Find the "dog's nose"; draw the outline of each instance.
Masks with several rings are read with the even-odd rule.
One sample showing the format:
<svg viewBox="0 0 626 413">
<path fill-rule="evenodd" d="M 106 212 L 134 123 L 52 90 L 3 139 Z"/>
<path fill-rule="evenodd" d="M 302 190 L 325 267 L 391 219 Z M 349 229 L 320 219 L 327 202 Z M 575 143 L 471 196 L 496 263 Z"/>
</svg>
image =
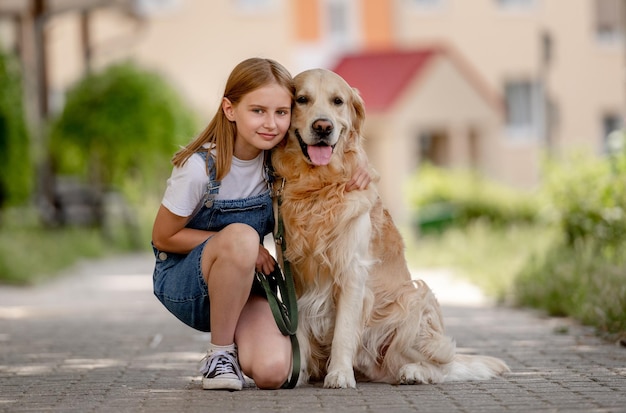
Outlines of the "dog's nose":
<svg viewBox="0 0 626 413">
<path fill-rule="evenodd" d="M 333 126 L 332 122 L 327 119 L 318 119 L 312 124 L 312 128 L 316 135 L 320 137 L 327 137 L 333 130 Z"/>
</svg>

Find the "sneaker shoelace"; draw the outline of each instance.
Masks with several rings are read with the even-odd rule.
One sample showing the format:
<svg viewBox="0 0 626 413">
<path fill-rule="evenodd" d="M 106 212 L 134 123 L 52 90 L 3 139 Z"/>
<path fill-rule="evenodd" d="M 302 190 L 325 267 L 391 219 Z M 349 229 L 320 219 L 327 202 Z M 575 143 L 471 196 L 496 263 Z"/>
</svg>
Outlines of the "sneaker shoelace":
<svg viewBox="0 0 626 413">
<path fill-rule="evenodd" d="M 211 354 L 207 354 L 201 361 L 200 371 L 203 376 L 207 376 L 210 372 L 214 372 L 214 376 L 230 373 L 236 375 L 244 383 L 244 377 L 237 365 L 237 361 L 235 357 L 232 353 L 225 351 L 219 351 Z"/>
</svg>

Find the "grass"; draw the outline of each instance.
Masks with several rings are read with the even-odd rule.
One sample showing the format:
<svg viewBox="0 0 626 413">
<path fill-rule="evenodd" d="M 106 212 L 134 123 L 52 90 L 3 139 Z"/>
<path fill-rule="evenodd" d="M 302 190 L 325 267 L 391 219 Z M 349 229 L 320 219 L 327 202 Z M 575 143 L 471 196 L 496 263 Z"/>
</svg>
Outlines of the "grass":
<svg viewBox="0 0 626 413">
<path fill-rule="evenodd" d="M 109 230 L 105 235 L 100 229 L 80 227 L 46 228 L 40 224 L 34 208 L 4 210 L 1 217 L 0 244 L 0 284 L 29 285 L 39 283 L 58 276 L 60 271 L 85 258 L 97 258 L 116 253 L 125 252 L 137 248 L 137 240 L 141 243 L 141 249 L 149 247 L 149 226 L 147 218 L 139 218 L 136 225 L 128 226 L 118 217 L 114 216 Z"/>
<path fill-rule="evenodd" d="M 69 266 L 81 258 L 94 258 L 103 256 L 109 251 L 99 231 L 92 229 L 74 229 L 42 230 L 36 227 L 14 228 L 4 229 L 0 234 L 0 282 L 19 285 L 34 284 L 53 277 L 60 270 Z"/>
<path fill-rule="evenodd" d="M 538 225 L 495 227 L 484 222 L 475 222 L 463 228 L 451 228 L 438 235 L 431 235 L 418 238 L 405 234 L 408 263 L 415 267 L 443 267 L 455 269 L 461 277 L 475 284 L 492 297 L 509 305 L 537 308 L 552 316 L 567 316 L 594 327 L 600 334 L 612 339 L 616 337 L 626 338 L 626 259 L 621 252 L 626 250 L 626 246 L 619 245 L 609 249 L 599 248 L 595 240 L 571 246 L 565 243 L 558 229 L 550 226 Z"/>
<path fill-rule="evenodd" d="M 546 252 L 550 244 L 557 238 L 558 232 L 550 227 L 535 225 L 494 226 L 484 221 L 476 221 L 465 227 L 452 227 L 440 234 L 427 235 L 422 237 L 405 236 L 407 247 L 407 259 L 412 267 L 447 267 L 455 270 L 463 277 L 478 286 L 487 294 L 500 302 L 510 302 L 511 291 L 516 275 L 531 258 L 541 256 Z"/>
<path fill-rule="evenodd" d="M 626 338 L 626 257 L 622 256 L 626 245 L 619 246 L 615 249 L 599 248 L 596 241 L 590 240 L 573 245 L 557 244 L 541 259 L 530 261 L 517 276 L 514 287 L 517 302 L 521 305 L 539 308 L 554 316 L 569 316 L 577 319 L 585 324 L 592 325 L 602 334 L 617 335 Z"/>
</svg>

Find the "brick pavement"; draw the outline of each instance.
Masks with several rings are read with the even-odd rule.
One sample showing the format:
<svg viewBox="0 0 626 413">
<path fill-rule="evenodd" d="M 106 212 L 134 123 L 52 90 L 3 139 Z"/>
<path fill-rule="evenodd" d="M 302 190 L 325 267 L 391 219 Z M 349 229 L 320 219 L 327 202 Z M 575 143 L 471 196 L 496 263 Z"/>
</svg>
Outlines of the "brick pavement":
<svg viewBox="0 0 626 413">
<path fill-rule="evenodd" d="M 441 299 L 449 335 L 454 336 L 461 351 L 493 355 L 505 359 L 512 369 L 512 373 L 491 381 L 410 386 L 360 383 L 357 390 L 331 390 L 311 385 L 292 390 L 265 391 L 246 389 L 240 392 L 203 391 L 196 369 L 209 337 L 184 326 L 167 313 L 151 294 L 151 258 L 147 255 L 134 255 L 81 263 L 60 280 L 35 288 L 0 287 L 0 412 L 282 412 L 293 411 L 320 412 L 610 412 L 626 412 L 626 349 L 596 338 L 590 330 L 563 319 L 543 318 L 530 311 L 494 307 L 486 304 L 476 290 L 457 282 L 446 273 L 421 273 Z"/>
</svg>

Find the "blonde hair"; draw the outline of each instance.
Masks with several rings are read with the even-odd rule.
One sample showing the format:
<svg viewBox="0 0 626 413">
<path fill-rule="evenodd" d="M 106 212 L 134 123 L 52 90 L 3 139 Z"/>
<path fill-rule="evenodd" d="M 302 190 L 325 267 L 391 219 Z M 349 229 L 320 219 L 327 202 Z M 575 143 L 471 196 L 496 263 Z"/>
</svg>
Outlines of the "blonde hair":
<svg viewBox="0 0 626 413">
<path fill-rule="evenodd" d="M 226 119 L 221 103 L 216 113 L 206 128 L 190 143 L 176 153 L 172 159 L 172 163 L 176 166 L 182 166 L 193 153 L 201 151 L 207 151 L 207 165 L 209 156 L 214 156 L 216 175 L 216 180 L 221 180 L 230 171 L 234 149 L 234 143 L 237 132 L 236 124 Z M 250 58 L 239 63 L 230 74 L 225 87 L 224 95 L 233 105 L 237 105 L 245 95 L 261 87 L 274 83 L 284 87 L 292 95 L 292 102 L 295 91 L 292 75 L 280 64 L 274 60 L 262 58 Z M 202 147 L 209 142 L 209 149 Z M 209 151 L 214 148 L 215 156 Z"/>
</svg>

